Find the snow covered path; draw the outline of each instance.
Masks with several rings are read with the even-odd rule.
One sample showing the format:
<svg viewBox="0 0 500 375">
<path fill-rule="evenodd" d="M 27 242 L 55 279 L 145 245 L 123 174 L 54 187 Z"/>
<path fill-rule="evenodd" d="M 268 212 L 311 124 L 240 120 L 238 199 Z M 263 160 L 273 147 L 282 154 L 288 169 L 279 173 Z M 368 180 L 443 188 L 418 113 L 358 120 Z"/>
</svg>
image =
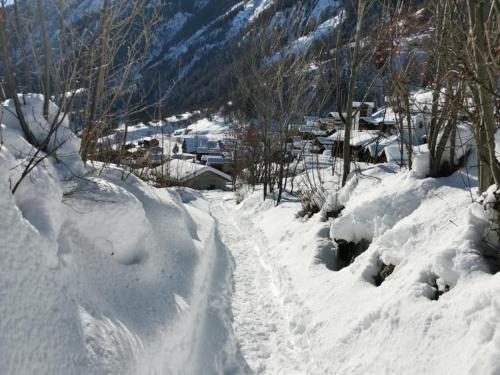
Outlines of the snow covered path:
<svg viewBox="0 0 500 375">
<path fill-rule="evenodd" d="M 310 343 L 307 337 L 305 326 L 306 317 L 290 288 L 283 288 L 283 275 L 275 274 L 276 269 L 271 265 L 265 238 L 248 223 L 239 219 L 233 196 L 227 193 L 210 192 L 204 195 L 210 203 L 211 214 L 216 221 L 221 239 L 234 258 L 235 266 L 233 278 L 234 286 L 232 309 L 234 318 L 233 325 L 242 353 L 253 372 L 260 374 L 305 374 L 311 371 Z"/>
</svg>

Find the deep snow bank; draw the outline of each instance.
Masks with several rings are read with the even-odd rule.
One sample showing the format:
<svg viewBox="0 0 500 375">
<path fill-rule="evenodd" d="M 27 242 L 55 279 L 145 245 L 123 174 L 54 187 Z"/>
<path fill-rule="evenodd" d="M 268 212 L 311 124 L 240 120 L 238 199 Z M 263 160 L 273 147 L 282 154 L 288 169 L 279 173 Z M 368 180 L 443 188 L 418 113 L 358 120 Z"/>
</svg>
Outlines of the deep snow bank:
<svg viewBox="0 0 500 375">
<path fill-rule="evenodd" d="M 265 254 L 285 303 L 290 324 L 302 323 L 304 336 L 313 344 L 308 373 L 345 374 L 491 374 L 500 372 L 500 318 L 500 274 L 492 274 L 490 265 L 482 255 L 489 245 L 485 241 L 490 225 L 481 204 L 473 203 L 466 185 L 475 183 L 475 177 L 460 171 L 447 179 L 422 179 L 412 172 L 400 172 L 389 164 L 363 168 L 336 197 L 345 208 L 338 218 L 323 222 L 319 213 L 306 221 L 295 216 L 300 208 L 299 200 L 289 195 L 278 208 L 270 200 L 262 203 L 261 192 L 254 193 L 238 207 L 240 215 L 257 233 L 261 233 L 268 250 Z M 333 239 L 357 242 L 363 239 L 369 243 L 368 249 L 340 271 L 329 271 L 322 262 L 335 262 L 338 246 Z M 375 279 L 385 265 L 396 266 L 378 288 Z"/>
<path fill-rule="evenodd" d="M 0 244 L 2 259 L 0 263 L 0 368 L 1 374 L 154 373 L 196 373 L 202 362 L 205 373 L 216 373 L 228 369 L 238 369 L 241 364 L 232 335 L 228 312 L 230 287 L 221 287 L 229 282 L 230 260 L 218 243 L 214 224 L 207 212 L 200 194 L 188 191 L 157 190 L 118 168 L 97 165 L 85 167 L 78 156 L 79 140 L 71 133 L 65 121 L 51 141 L 57 151 L 57 157 L 50 157 L 40 162 L 20 185 L 14 196 L 10 191 L 36 150 L 24 139 L 9 103 L 2 105 L 0 161 Z M 28 95 L 24 109 L 35 136 L 44 138 L 49 125 L 41 114 L 42 96 Z M 228 290 L 219 297 L 217 309 L 209 304 L 210 290 Z M 209 327 L 217 324 L 221 327 L 216 336 Z M 56 108 L 51 106 L 51 117 L 57 114 Z M 212 342 L 208 347 L 202 346 L 202 342 Z"/>
</svg>

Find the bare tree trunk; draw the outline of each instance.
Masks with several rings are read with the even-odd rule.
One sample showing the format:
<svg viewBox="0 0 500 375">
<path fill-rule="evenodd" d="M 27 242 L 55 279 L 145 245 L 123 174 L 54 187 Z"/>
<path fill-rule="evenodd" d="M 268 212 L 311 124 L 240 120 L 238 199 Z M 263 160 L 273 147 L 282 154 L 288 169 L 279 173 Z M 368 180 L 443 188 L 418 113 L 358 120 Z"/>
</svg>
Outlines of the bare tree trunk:
<svg viewBox="0 0 500 375">
<path fill-rule="evenodd" d="M 408 160 L 408 169 L 410 170 L 412 169 L 413 147 L 413 141 L 412 120 L 411 115 L 410 98 L 410 94 L 407 89 L 406 89 L 403 95 L 404 95 L 404 99 L 406 116 L 408 133 L 408 142 L 407 146 Z"/>
<path fill-rule="evenodd" d="M 42 0 L 37 0 L 37 5 L 38 17 L 40 24 L 44 54 L 43 71 L 43 92 L 44 96 L 43 111 L 43 115 L 46 120 L 49 121 L 49 109 L 51 86 L 50 72 L 51 66 L 51 52 L 50 43 L 48 37 L 44 11 L 44 8 L 42 4 Z"/>
<path fill-rule="evenodd" d="M 87 160 L 90 149 L 90 144 L 92 141 L 92 133 L 94 130 L 94 123 L 97 116 L 98 108 L 101 103 L 102 94 L 104 89 L 106 72 L 110 67 L 106 66 L 110 63 L 107 52 L 109 41 L 110 26 L 109 23 L 110 17 L 111 0 L 104 0 L 102 14 L 99 51 L 97 57 L 97 74 L 94 81 L 92 94 L 90 98 L 90 109 L 82 142 L 82 146 L 81 155 L 84 162 Z"/>
<path fill-rule="evenodd" d="M 473 46 L 473 55 L 475 72 L 478 80 L 479 114 L 481 121 L 479 126 L 483 127 L 482 133 L 485 137 L 489 168 L 495 184 L 500 187 L 500 167 L 495 154 L 495 140 L 494 138 L 496 129 L 495 118 L 495 107 L 493 98 L 491 93 L 495 91 L 489 76 L 487 69 L 487 62 L 485 58 L 488 54 L 488 46 L 486 38 L 485 21 L 486 23 L 485 15 L 488 10 L 486 6 L 486 1 L 482 0 L 467 0 L 470 29 Z"/>
<path fill-rule="evenodd" d="M 351 62 L 348 92 L 346 109 L 347 111 L 345 122 L 344 140 L 343 149 L 343 169 L 342 186 L 345 186 L 350 171 L 351 163 L 351 150 L 350 145 L 351 133 L 353 122 L 353 103 L 355 87 L 359 65 L 358 58 L 361 40 L 361 34 L 365 11 L 366 4 L 366 0 L 358 0 L 358 11 L 356 31 L 354 44 L 353 57 Z"/>
</svg>

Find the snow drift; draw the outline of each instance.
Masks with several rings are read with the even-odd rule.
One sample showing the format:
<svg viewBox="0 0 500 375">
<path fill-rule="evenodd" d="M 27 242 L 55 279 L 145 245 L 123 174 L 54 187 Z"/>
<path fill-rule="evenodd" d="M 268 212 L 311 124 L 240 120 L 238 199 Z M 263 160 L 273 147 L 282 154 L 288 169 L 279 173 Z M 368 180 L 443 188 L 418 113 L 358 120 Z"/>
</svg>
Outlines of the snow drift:
<svg viewBox="0 0 500 375">
<path fill-rule="evenodd" d="M 196 373 L 201 362 L 206 373 L 219 373 L 228 369 L 237 370 L 245 364 L 238 354 L 227 312 L 230 296 L 229 278 L 230 260 L 218 245 L 214 222 L 207 213 L 200 195 L 191 191 L 156 190 L 120 169 L 97 164 L 84 166 L 78 154 L 79 140 L 69 129 L 65 120 L 50 142 L 58 145 L 56 153 L 42 160 L 22 182 L 15 194 L 10 193 L 29 159 L 35 155 L 36 149 L 25 140 L 9 101 L 1 105 L 0 188 L 0 231 L 2 260 L 0 267 L 0 374 L 179 373 Z M 22 108 L 36 137 L 45 137 L 48 126 L 41 113 L 43 96 L 28 95 Z M 221 287 L 227 292 L 219 294 L 219 304 L 216 309 L 208 301 Z M 216 335 L 208 327 L 217 325 L 220 329 Z M 57 108 L 51 105 L 51 116 L 57 116 Z M 227 266 L 216 271 L 216 265 L 221 263 Z M 211 345 L 205 347 L 201 343 L 211 341 Z M 46 156 L 42 151 L 37 157 Z"/>
</svg>

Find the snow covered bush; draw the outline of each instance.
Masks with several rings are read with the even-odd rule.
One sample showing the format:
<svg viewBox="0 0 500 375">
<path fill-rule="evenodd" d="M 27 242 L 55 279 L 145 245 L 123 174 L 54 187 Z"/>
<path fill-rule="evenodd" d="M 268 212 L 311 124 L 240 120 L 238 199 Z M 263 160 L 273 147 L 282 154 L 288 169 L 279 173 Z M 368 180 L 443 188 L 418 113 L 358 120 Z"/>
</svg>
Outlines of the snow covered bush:
<svg viewBox="0 0 500 375">
<path fill-rule="evenodd" d="M 29 144 L 24 137 L 19 120 L 16 114 L 13 101 L 9 99 L 0 105 L 0 120 L 4 137 L 4 145 L 10 152 L 10 158 L 14 157 L 18 162 L 13 170 L 13 174 L 10 179 L 11 189 L 16 190 L 21 180 L 30 175 L 33 179 L 41 168 L 50 168 L 44 159 L 51 156 L 56 162 L 57 167 L 54 171 L 60 179 L 70 179 L 74 177 L 82 176 L 85 172 L 83 163 L 79 155 L 80 139 L 70 130 L 68 118 L 50 101 L 48 120 L 43 117 L 43 108 L 44 96 L 37 94 L 29 94 L 27 95 L 19 95 L 22 106 L 22 112 L 30 130 L 36 140 L 37 144 Z"/>
<path fill-rule="evenodd" d="M 313 189 L 309 190 L 303 190 L 299 191 L 299 196 L 301 204 L 301 210 L 297 214 L 298 217 L 302 217 L 309 218 L 320 211 L 324 204 L 325 200 L 324 196 L 325 192 L 320 189 Z"/>
<path fill-rule="evenodd" d="M 242 178 L 238 178 L 236 182 L 236 186 L 235 187 L 234 192 L 236 196 L 236 203 L 239 204 L 245 200 L 253 191 L 254 190 L 252 186 L 246 183 Z"/>
</svg>

